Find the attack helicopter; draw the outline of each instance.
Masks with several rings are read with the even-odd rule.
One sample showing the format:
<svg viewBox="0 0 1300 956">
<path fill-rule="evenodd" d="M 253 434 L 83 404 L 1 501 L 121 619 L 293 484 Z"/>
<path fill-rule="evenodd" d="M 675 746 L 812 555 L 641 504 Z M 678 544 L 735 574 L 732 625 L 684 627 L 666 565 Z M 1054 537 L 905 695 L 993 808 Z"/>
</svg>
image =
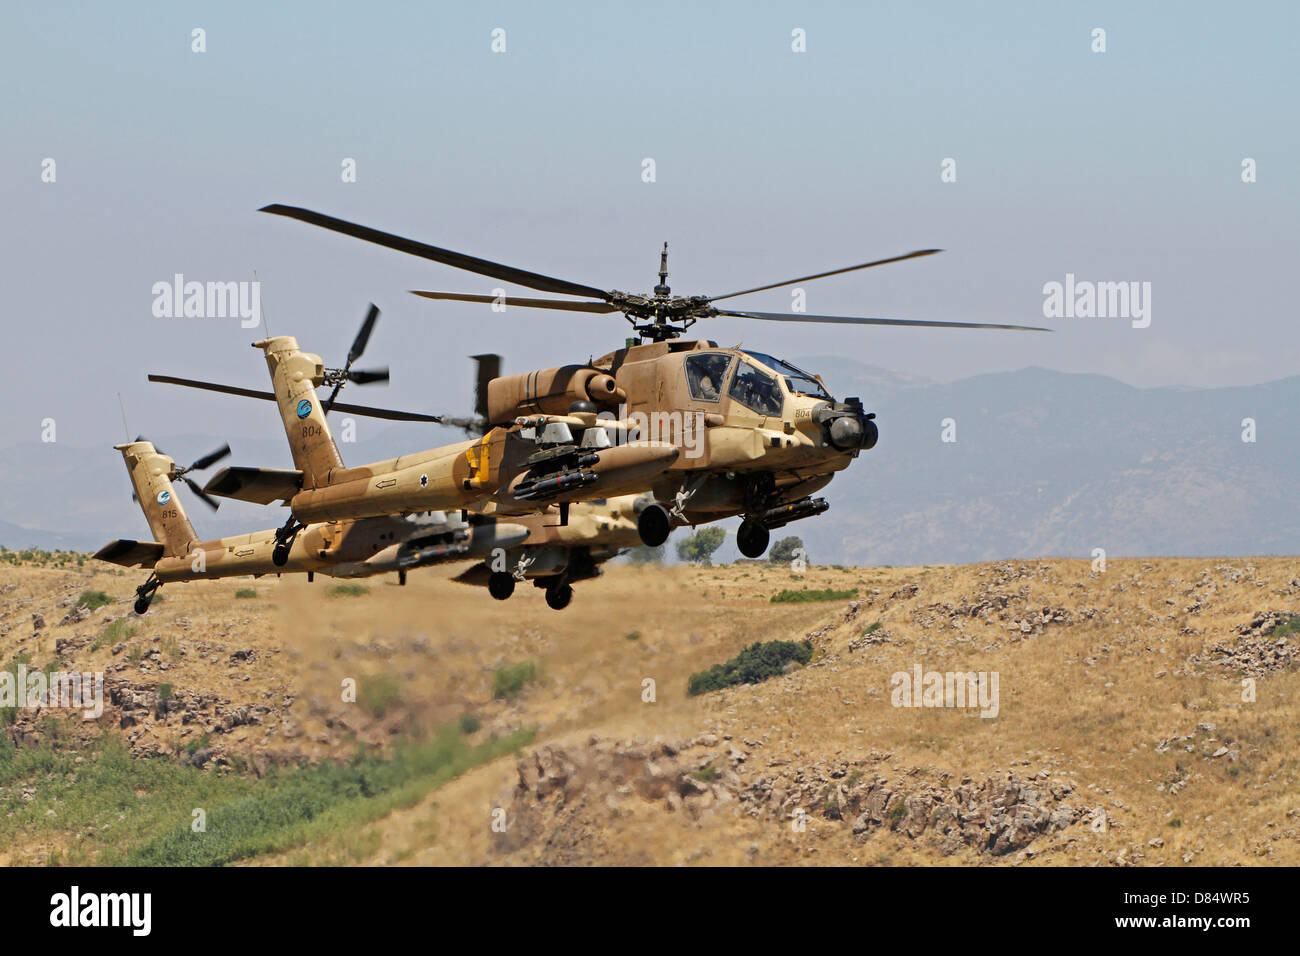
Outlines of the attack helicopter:
<svg viewBox="0 0 1300 956">
<path fill-rule="evenodd" d="M 559 524 L 567 523 L 571 502 L 641 493 L 678 458 L 678 448 L 663 442 L 631 440 L 621 423 L 597 422 L 594 407 L 573 409 L 583 420 L 581 445 L 575 443 L 567 426 L 531 428 L 517 422 L 501 427 L 480 428 L 482 421 L 339 404 L 336 398 L 345 383 L 370 384 L 387 380 L 388 370 L 354 371 L 351 367 L 364 350 L 380 312 L 372 305 L 341 369 L 327 369 L 320 356 L 302 351 L 293 336 L 274 336 L 252 343 L 264 353 L 274 388 L 269 392 L 165 375 L 151 375 L 149 380 L 275 401 L 278 405 L 296 468 L 290 470 L 231 465 L 218 472 L 203 488 L 206 494 L 263 504 L 286 502 L 292 514 L 276 534 L 275 560 L 286 561 L 295 535 L 312 522 L 451 510 L 498 516 L 521 516 L 542 513 L 553 504 L 559 507 Z M 459 426 L 480 437 L 353 468 L 344 465 L 325 420 L 332 407 L 394 420 L 434 422 Z M 582 377 L 582 397 L 618 394 L 609 375 Z M 322 401 L 316 389 L 331 385 L 330 395 Z"/>
<path fill-rule="evenodd" d="M 207 493 L 256 501 L 276 492 L 275 483 L 288 480 L 293 487 L 328 484 L 334 474 L 345 469 L 326 417 L 333 410 L 396 421 L 434 421 L 482 435 L 488 383 L 500 374 L 500 355 L 477 355 L 475 417 L 457 418 L 347 404 L 336 401 L 346 383 L 365 385 L 389 381 L 389 369 L 353 369 L 369 343 L 380 313 L 372 303 L 340 369 L 325 369 L 321 357 L 301 351 L 295 338 L 283 335 L 253 343 L 264 350 L 274 390 L 269 392 L 167 375 L 149 375 L 150 381 L 278 402 L 295 470 L 225 469 L 200 493 L 208 502 Z M 653 500 L 641 495 L 627 494 L 588 502 L 534 505 L 501 526 L 496 546 L 448 557 L 483 559 L 455 578 L 459 582 L 486 586 L 494 599 L 508 599 L 518 582 L 528 580 L 544 590 L 548 606 L 558 610 L 568 606 L 573 596 L 572 583 L 600 575 L 600 565 L 639 542 L 637 517 Z M 278 567 L 291 568 L 296 540 L 306 527 L 292 517 L 286 527 L 270 533 L 270 559 Z M 407 520 L 396 516 L 318 522 L 327 528 Z M 470 522 L 482 538 L 496 518 L 464 512 L 461 523 Z M 323 402 L 315 389 L 328 386 L 332 389 Z M 504 529 L 523 529 L 524 538 L 506 534 Z M 365 567 L 378 564 L 374 558 Z"/>
<path fill-rule="evenodd" d="M 827 501 L 813 496 L 878 440 L 878 425 L 858 396 L 836 400 L 820 377 L 763 352 L 681 338 L 699 320 L 721 316 L 767 321 L 906 327 L 1051 331 L 1034 326 L 737 310 L 716 305 L 723 300 L 936 254 L 939 249 L 924 249 L 714 296 L 674 294 L 668 284 L 667 243 L 660 254 L 659 281 L 650 295 L 603 289 L 513 267 L 367 227 L 300 207 L 272 204 L 262 210 L 497 280 L 576 299 L 538 298 L 415 290 L 414 294 L 429 299 L 601 314 L 622 313 L 636 335 L 619 348 L 587 363 L 494 378 L 487 384 L 482 424 L 500 443 L 464 453 L 483 467 L 462 480 L 467 484 L 493 482 L 505 490 L 494 501 L 506 513 L 532 498 L 532 488 L 577 487 L 606 481 L 589 463 L 600 446 L 671 448 L 640 475 L 656 501 L 639 512 L 638 527 L 643 544 L 661 545 L 675 526 L 743 516 L 736 543 L 744 556 L 757 558 L 766 550 L 772 529 L 827 511 Z M 501 462 L 509 436 L 536 442 L 536 460 L 550 461 L 555 471 L 535 483 L 510 481 L 507 469 L 485 474 L 487 461 Z M 329 510 L 329 492 L 312 501 Z M 395 494 L 388 506 L 401 505 Z"/>
<path fill-rule="evenodd" d="M 300 572 L 312 578 L 317 571 L 333 577 L 354 578 L 396 571 L 403 585 L 409 570 L 439 563 L 485 558 L 523 543 L 529 536 L 529 528 L 474 516 L 468 521 L 440 513 L 312 524 L 296 537 L 283 562 L 272 558 L 278 543 L 273 529 L 211 540 L 200 540 L 176 492 L 175 481 L 184 482 L 197 497 L 214 510 L 219 506 L 188 476 L 231 454 L 228 444 L 187 466 L 178 468 L 174 459 L 158 451 L 150 441 L 141 438 L 113 447 L 121 453 L 139 503 L 155 539 L 151 541 L 116 539 L 97 551 L 93 557 L 121 566 L 147 568 L 152 573 L 138 589 L 134 608 L 137 614 L 146 614 L 158 588 L 166 583 L 238 576 Z"/>
</svg>

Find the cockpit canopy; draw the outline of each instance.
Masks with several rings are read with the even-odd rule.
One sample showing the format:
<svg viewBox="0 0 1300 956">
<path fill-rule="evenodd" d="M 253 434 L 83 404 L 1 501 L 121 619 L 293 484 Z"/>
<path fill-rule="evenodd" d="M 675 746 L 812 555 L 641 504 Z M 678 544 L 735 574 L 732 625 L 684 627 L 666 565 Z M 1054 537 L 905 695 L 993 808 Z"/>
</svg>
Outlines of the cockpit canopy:
<svg viewBox="0 0 1300 956">
<path fill-rule="evenodd" d="M 834 401 L 814 376 L 789 363 L 764 353 L 747 350 L 740 350 L 746 355 L 756 360 L 771 369 L 784 378 L 787 389 L 792 393 L 806 395 L 826 401 Z"/>
<path fill-rule="evenodd" d="M 720 402 L 724 390 L 729 397 L 761 415 L 780 418 L 784 404 L 784 394 L 777 381 L 783 380 L 788 393 L 805 395 L 828 402 L 834 400 L 813 376 L 790 364 L 763 353 L 740 350 L 742 358 L 737 362 L 733 360 L 733 353 L 702 351 L 689 355 L 685 361 L 687 383 L 693 400 L 704 402 Z"/>
</svg>

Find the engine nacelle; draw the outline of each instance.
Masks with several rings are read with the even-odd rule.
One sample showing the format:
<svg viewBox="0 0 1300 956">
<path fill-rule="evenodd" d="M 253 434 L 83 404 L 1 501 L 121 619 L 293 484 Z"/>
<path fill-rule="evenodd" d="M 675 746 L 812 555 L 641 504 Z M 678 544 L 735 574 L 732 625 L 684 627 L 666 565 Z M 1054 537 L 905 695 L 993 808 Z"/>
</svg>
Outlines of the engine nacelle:
<svg viewBox="0 0 1300 956">
<path fill-rule="evenodd" d="M 494 424 L 506 424 L 517 417 L 538 413 L 556 415 L 567 414 L 574 402 L 589 401 L 596 405 L 597 410 L 614 410 L 627 399 L 626 393 L 606 371 L 582 366 L 564 366 L 541 371 L 495 378 L 488 385 L 488 418 Z"/>
</svg>

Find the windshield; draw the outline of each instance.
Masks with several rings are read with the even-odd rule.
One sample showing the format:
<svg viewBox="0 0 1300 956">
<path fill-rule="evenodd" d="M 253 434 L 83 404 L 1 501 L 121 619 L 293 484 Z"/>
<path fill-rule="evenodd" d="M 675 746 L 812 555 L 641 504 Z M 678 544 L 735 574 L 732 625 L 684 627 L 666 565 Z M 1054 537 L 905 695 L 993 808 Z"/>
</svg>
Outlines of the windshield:
<svg viewBox="0 0 1300 956">
<path fill-rule="evenodd" d="M 803 394 L 828 401 L 832 401 L 831 397 L 814 377 L 793 365 L 766 354 L 747 350 L 740 350 L 772 369 L 783 377 L 789 392 Z"/>
<path fill-rule="evenodd" d="M 783 406 L 783 399 L 775 377 L 757 366 L 742 360 L 737 366 L 729 392 L 730 397 L 761 415 L 769 417 L 780 417 Z"/>
</svg>

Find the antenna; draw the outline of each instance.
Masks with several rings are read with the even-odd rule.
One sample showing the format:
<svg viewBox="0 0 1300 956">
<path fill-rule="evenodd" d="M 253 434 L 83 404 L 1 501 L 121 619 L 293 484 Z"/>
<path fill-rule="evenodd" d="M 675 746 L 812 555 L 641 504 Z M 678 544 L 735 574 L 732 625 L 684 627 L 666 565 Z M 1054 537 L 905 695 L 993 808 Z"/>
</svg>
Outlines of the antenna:
<svg viewBox="0 0 1300 956">
<path fill-rule="evenodd" d="M 125 440 L 129 443 L 131 440 L 129 428 L 127 424 L 127 420 L 123 401 L 120 391 L 117 395 L 121 412 L 125 436 Z"/>
<path fill-rule="evenodd" d="M 261 311 L 262 322 L 267 338 L 273 337 L 272 335 L 267 317 L 267 311 L 264 306 L 261 306 L 261 298 L 259 294 L 258 300 Z M 253 270 L 254 277 L 254 281 L 260 283 L 256 269 Z"/>
</svg>

